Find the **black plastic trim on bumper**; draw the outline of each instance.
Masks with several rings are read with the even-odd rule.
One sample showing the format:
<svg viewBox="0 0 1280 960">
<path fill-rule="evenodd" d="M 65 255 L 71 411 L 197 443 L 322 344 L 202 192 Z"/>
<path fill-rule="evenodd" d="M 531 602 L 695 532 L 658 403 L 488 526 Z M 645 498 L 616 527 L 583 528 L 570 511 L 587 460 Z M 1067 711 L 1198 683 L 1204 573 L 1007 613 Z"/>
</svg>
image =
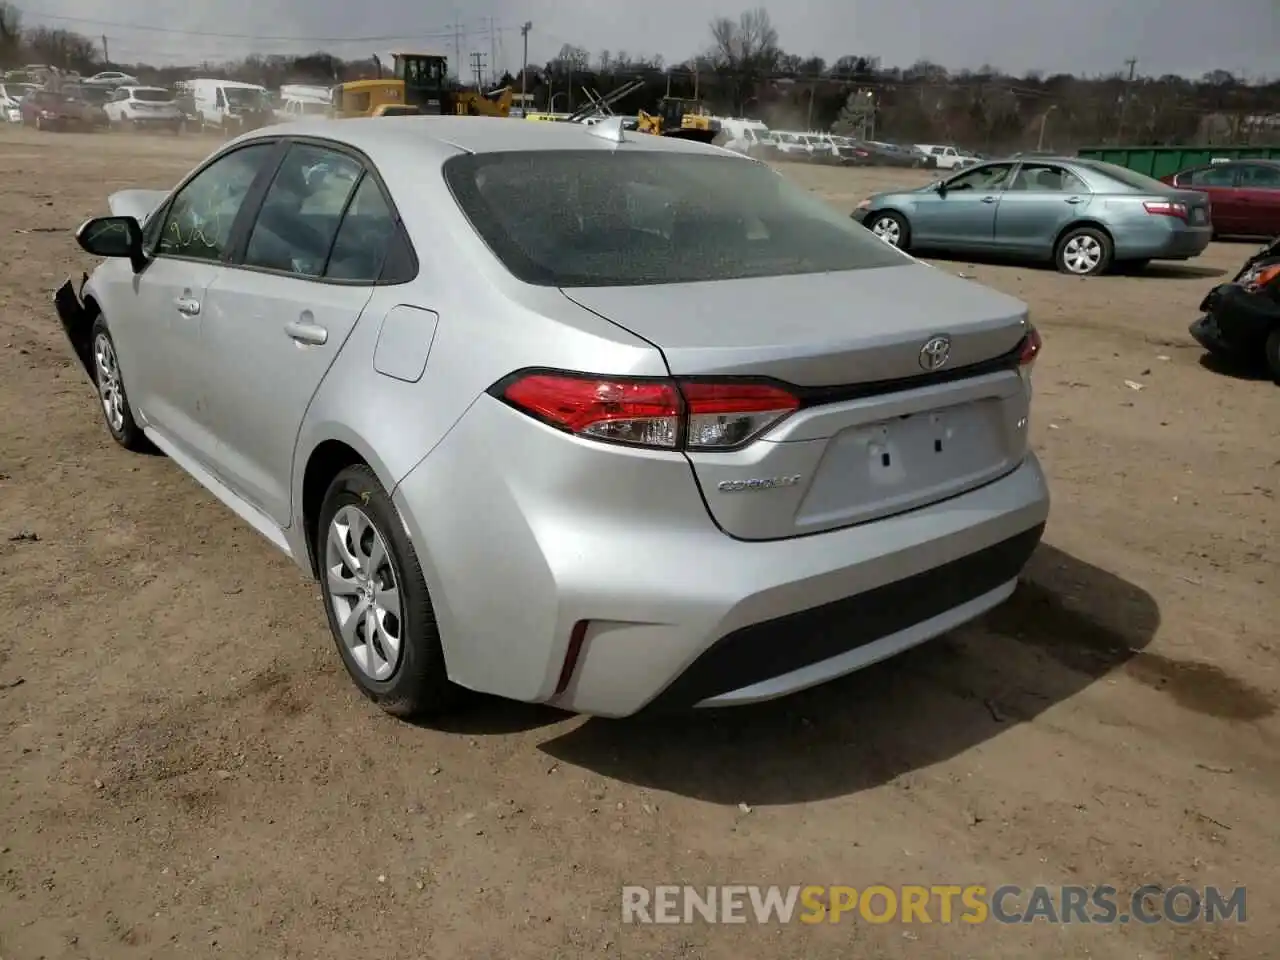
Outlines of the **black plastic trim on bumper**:
<svg viewBox="0 0 1280 960">
<path fill-rule="evenodd" d="M 765 681 L 840 655 L 899 632 L 977 598 L 1018 577 L 1043 536 L 1043 523 L 992 546 L 907 578 L 825 605 L 744 627 L 725 636 L 710 647 L 645 708 L 645 713 L 684 709 L 711 698 Z"/>
</svg>

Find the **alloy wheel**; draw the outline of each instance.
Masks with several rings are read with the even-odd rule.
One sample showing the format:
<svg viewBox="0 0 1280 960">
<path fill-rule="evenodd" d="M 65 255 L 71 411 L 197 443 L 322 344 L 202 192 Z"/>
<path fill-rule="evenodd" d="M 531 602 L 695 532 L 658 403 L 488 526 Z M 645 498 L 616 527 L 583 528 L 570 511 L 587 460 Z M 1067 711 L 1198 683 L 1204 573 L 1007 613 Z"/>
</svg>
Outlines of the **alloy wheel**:
<svg viewBox="0 0 1280 960">
<path fill-rule="evenodd" d="M 370 517 L 355 505 L 345 505 L 337 511 L 330 523 L 326 543 L 325 572 L 330 600 L 342 641 L 352 660 L 365 676 L 380 683 L 390 679 L 399 668 L 403 650 L 403 628 L 400 590 L 386 542 Z"/>
<path fill-rule="evenodd" d="M 896 247 L 901 241 L 901 230 L 898 221 L 891 217 L 886 216 L 878 218 L 873 224 L 872 232 L 878 237 Z"/>
<path fill-rule="evenodd" d="M 125 428 L 125 399 L 114 348 L 109 337 L 100 333 L 95 339 L 94 352 L 97 384 L 104 413 L 112 430 L 118 433 Z"/>
<path fill-rule="evenodd" d="M 1086 275 L 1096 270 L 1103 257 L 1103 251 L 1102 244 L 1095 237 L 1082 234 L 1071 238 L 1064 247 L 1062 256 L 1064 264 L 1071 273 L 1081 275 Z"/>
</svg>

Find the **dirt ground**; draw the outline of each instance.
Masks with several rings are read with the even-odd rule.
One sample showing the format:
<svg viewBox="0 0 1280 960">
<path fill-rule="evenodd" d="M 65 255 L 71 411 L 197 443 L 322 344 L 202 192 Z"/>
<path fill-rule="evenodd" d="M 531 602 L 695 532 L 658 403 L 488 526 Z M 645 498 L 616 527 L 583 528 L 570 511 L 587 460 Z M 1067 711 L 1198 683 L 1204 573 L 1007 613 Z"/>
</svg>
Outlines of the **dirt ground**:
<svg viewBox="0 0 1280 960">
<path fill-rule="evenodd" d="M 0 958 L 143 957 L 737 958 L 741 957 L 1232 958 L 1274 956 L 1277 934 L 1276 810 L 1280 810 L 1277 511 L 1277 387 L 1208 368 L 1185 330 L 1203 293 L 1249 254 L 1253 244 L 1216 244 L 1194 264 L 1154 266 L 1145 276 L 1075 279 L 1030 266 L 939 264 L 1027 300 L 1046 342 L 1037 372 L 1033 438 L 1050 477 L 1055 504 L 1045 540 L 1014 599 L 980 623 L 842 681 L 769 705 L 655 722 L 591 720 L 485 699 L 446 730 L 395 722 L 358 696 L 340 668 L 313 583 L 163 457 L 132 456 L 111 443 L 85 377 L 72 365 L 49 300 L 56 283 L 90 265 L 70 235 L 116 188 L 170 186 L 213 143 L 164 137 L 42 135 L 0 131 L 0 544 L 0 806 Z M 1028 925 L 623 926 L 621 884 L 1105 884 L 1181 883 L 1249 886 L 1246 925 Z M 787 172 L 846 211 L 870 191 L 911 175 L 797 167 Z"/>
</svg>

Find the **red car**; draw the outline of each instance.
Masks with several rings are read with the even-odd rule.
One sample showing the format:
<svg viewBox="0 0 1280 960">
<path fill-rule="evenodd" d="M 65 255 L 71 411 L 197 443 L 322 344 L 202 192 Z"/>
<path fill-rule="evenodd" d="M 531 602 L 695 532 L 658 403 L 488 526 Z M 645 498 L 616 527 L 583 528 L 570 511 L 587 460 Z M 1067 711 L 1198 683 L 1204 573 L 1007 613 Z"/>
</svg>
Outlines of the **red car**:
<svg viewBox="0 0 1280 960">
<path fill-rule="evenodd" d="M 1162 181 L 1175 187 L 1192 189 L 1208 194 L 1211 200 L 1212 220 L 1215 235 L 1280 237 L 1280 160 L 1244 159 L 1196 167 L 1163 177 Z"/>
<path fill-rule="evenodd" d="M 33 126 L 41 130 L 64 130 L 83 125 L 81 107 L 57 93 L 45 90 L 34 90 L 22 100 L 20 107 L 23 126 Z"/>
</svg>

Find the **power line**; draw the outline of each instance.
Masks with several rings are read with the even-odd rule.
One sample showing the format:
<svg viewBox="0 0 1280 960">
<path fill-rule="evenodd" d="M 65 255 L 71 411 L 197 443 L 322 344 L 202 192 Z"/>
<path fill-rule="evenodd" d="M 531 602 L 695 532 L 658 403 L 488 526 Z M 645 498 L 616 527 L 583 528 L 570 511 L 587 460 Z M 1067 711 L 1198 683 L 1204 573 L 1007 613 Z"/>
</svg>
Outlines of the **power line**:
<svg viewBox="0 0 1280 960">
<path fill-rule="evenodd" d="M 43 20 L 82 24 L 124 30 L 183 36 L 206 37 L 216 39 L 319 43 L 374 43 L 413 39 L 444 39 L 454 37 L 455 27 L 451 25 L 404 32 L 392 35 L 352 37 L 294 36 L 277 36 L 258 34 L 244 34 L 162 27 L 149 24 L 130 23 L 49 13 L 29 8 L 21 8 L 23 14 Z M 499 32 L 514 32 L 519 28 L 509 27 L 492 27 Z M 488 25 L 485 18 L 477 18 L 476 23 Z"/>
</svg>

